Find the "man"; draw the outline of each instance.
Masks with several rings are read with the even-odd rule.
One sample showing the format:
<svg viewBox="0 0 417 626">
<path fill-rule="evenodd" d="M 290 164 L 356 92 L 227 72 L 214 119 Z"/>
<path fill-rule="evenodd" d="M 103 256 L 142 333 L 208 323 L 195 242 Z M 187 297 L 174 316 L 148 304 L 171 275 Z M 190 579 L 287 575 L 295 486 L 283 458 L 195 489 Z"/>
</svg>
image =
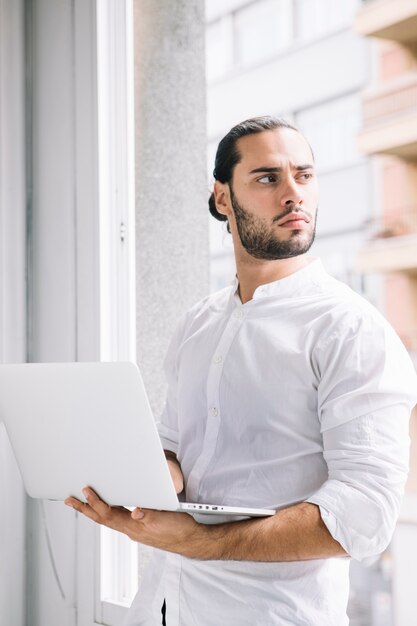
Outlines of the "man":
<svg viewBox="0 0 417 626">
<path fill-rule="evenodd" d="M 187 500 L 273 508 L 278 511 L 274 517 L 205 525 L 184 514 L 136 509 L 132 512 L 109 507 L 87 488 L 88 505 L 69 498 L 67 503 L 97 522 L 126 533 L 131 539 L 158 548 L 126 622 L 130 626 L 161 624 L 160 607 L 165 600 L 167 626 L 305 625 L 340 626 L 346 623 L 349 556 L 360 560 L 383 552 L 393 533 L 407 472 L 409 413 L 416 399 L 415 373 L 407 354 L 394 332 L 372 306 L 326 273 L 319 260 L 306 255 L 314 239 L 318 198 L 318 188 L 311 149 L 301 133 L 281 119 L 267 117 L 251 119 L 233 128 L 220 143 L 216 158 L 214 191 L 209 204 L 213 216 L 226 221 L 233 240 L 237 271 L 235 284 L 201 301 L 181 320 L 167 356 L 168 398 L 159 429 L 177 491 L 186 490 Z"/>
</svg>

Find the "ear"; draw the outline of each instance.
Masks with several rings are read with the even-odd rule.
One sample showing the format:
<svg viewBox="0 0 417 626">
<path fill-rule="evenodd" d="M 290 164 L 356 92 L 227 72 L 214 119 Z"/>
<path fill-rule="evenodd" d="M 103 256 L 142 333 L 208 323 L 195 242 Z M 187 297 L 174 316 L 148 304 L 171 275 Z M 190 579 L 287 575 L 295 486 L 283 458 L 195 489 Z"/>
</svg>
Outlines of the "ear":
<svg viewBox="0 0 417 626">
<path fill-rule="evenodd" d="M 233 213 L 230 200 L 230 191 L 228 183 L 222 183 L 218 181 L 215 181 L 213 190 L 216 208 L 219 213 L 224 215 L 230 217 Z"/>
</svg>

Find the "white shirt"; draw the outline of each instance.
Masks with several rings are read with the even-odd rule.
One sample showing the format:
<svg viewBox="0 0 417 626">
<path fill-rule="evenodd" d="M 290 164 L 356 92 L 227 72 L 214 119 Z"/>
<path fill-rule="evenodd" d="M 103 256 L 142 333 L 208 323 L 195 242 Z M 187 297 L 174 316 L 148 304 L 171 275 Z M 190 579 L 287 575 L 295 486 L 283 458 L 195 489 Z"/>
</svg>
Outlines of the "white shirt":
<svg viewBox="0 0 417 626">
<path fill-rule="evenodd" d="M 158 426 L 164 448 L 176 453 L 184 474 L 187 501 L 279 509 L 303 501 L 316 503 L 331 534 L 352 557 L 360 560 L 383 551 L 389 542 L 395 526 L 408 469 L 408 423 L 410 411 L 417 398 L 415 372 L 405 348 L 387 322 L 368 302 L 326 273 L 318 259 L 282 280 L 258 287 L 252 300 L 242 305 L 234 285 L 204 299 L 184 316 L 172 341 L 166 360 L 168 391 L 166 407 Z M 127 626 L 154 626 L 161 623 L 160 608 L 166 597 L 168 626 L 264 626 L 268 625 L 342 626 L 347 623 L 348 558 L 279 563 L 198 561 L 156 550 L 146 578 L 129 612 Z"/>
</svg>

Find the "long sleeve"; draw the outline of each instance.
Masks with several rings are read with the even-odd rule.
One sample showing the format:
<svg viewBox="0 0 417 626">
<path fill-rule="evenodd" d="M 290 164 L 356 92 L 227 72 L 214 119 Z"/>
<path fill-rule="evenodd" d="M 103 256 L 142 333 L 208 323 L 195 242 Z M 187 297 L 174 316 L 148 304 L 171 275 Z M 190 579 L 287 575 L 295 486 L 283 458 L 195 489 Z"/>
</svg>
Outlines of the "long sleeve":
<svg viewBox="0 0 417 626">
<path fill-rule="evenodd" d="M 409 443 L 408 426 L 410 412 L 416 400 L 417 383 L 414 368 L 403 346 L 389 325 L 374 319 L 365 319 L 341 332 L 321 348 L 322 377 L 319 387 L 319 412 L 323 441 L 323 454 L 328 467 L 328 480 L 307 500 L 320 506 L 323 520 L 332 535 L 352 557 L 358 560 L 381 553 L 390 542 L 398 515 L 408 470 Z"/>
<path fill-rule="evenodd" d="M 381 553 L 390 541 L 398 515 L 405 482 L 407 477 L 409 444 L 408 431 L 409 409 L 403 406 L 392 406 L 358 418 L 327 431 L 323 435 L 324 457 L 328 466 L 329 478 L 323 485 L 308 501 L 320 505 L 323 520 L 331 534 L 353 558 L 359 560 Z"/>
</svg>

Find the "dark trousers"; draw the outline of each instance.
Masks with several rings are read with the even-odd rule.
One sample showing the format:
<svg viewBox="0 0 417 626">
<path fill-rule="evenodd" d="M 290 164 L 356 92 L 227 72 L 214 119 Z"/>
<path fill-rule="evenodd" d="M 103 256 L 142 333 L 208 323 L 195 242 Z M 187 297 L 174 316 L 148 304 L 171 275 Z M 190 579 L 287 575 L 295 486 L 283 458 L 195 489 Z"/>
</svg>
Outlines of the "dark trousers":
<svg viewBox="0 0 417 626">
<path fill-rule="evenodd" d="M 164 598 L 164 602 L 161 609 L 162 619 L 162 626 L 166 626 L 166 602 Z"/>
</svg>

